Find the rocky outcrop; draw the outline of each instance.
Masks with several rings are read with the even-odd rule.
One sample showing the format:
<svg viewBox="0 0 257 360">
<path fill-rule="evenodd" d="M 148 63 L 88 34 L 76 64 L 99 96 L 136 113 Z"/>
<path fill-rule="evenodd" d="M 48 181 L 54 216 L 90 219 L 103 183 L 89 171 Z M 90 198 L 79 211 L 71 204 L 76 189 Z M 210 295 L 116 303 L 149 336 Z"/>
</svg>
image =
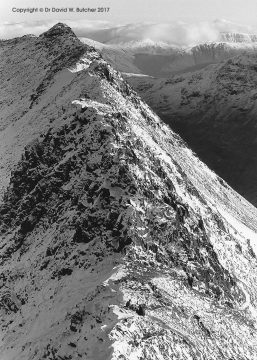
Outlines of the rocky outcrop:
<svg viewBox="0 0 257 360">
<path fill-rule="evenodd" d="M 48 129 L 29 144 L 25 141 L 22 156 L 12 171 L 9 184 L 0 207 L 0 222 L 1 240 L 0 303 L 2 336 L 0 349 L 3 360 L 80 359 L 184 359 L 248 359 L 256 357 L 256 251 L 254 239 L 257 231 L 256 210 L 202 163 L 187 147 L 185 143 L 160 120 L 118 73 L 94 51 L 86 49 L 81 58 L 61 75 L 67 78 L 54 77 L 56 87 L 62 94 L 56 94 L 55 105 L 59 112 L 47 113 L 55 119 L 48 124 Z M 48 85 L 28 112 L 33 117 L 35 107 L 47 105 L 53 89 Z"/>
</svg>

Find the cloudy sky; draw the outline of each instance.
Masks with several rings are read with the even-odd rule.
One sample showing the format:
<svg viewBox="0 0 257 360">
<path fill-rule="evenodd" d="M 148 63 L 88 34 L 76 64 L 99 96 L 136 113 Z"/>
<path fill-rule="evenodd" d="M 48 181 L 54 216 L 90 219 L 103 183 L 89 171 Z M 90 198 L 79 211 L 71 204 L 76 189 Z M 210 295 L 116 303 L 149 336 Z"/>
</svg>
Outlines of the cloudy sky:
<svg viewBox="0 0 257 360">
<path fill-rule="evenodd" d="M 105 33 L 105 37 L 115 37 L 118 33 L 128 40 L 148 38 L 157 41 L 166 41 L 186 45 L 190 44 L 193 40 L 201 42 L 202 41 L 215 40 L 219 31 L 257 32 L 257 0 L 206 0 L 72 0 L 10 0 L 6 1 L 2 0 L 0 4 L 0 38 L 9 38 L 29 33 L 40 34 L 58 21 L 62 21 L 70 25 L 79 36 L 87 37 L 96 32 L 95 38 L 102 41 L 103 32 L 97 33 L 102 29 L 112 29 Z M 66 8 L 75 7 L 109 7 L 110 11 L 106 13 L 62 13 L 53 12 L 19 13 L 16 9 L 37 8 Z"/>
</svg>

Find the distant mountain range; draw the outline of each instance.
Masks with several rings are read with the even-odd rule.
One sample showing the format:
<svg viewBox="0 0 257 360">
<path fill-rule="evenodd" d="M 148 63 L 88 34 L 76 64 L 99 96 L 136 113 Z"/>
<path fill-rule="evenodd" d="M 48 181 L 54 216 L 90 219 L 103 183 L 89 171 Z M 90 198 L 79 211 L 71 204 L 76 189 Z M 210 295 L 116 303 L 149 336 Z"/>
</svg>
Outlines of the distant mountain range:
<svg viewBox="0 0 257 360">
<path fill-rule="evenodd" d="M 211 42 L 185 47 L 176 46 L 163 42 L 155 42 L 152 40 L 139 40 L 126 42 L 122 41 L 115 43 L 102 43 L 86 38 L 81 38 L 82 42 L 92 45 L 98 49 L 104 57 L 108 61 L 116 68 L 120 71 L 131 73 L 140 73 L 156 77 L 168 77 L 175 74 L 197 70 L 211 64 L 217 63 L 242 53 L 255 51 L 257 48 L 257 35 L 251 35 L 240 33 L 220 33 L 219 41 L 215 42 Z"/>
<path fill-rule="evenodd" d="M 256 43 L 257 41 L 257 35 L 255 34 L 239 33 L 224 32 L 220 33 L 220 40 L 221 42 L 238 43 L 243 44 L 252 43 Z"/>
</svg>

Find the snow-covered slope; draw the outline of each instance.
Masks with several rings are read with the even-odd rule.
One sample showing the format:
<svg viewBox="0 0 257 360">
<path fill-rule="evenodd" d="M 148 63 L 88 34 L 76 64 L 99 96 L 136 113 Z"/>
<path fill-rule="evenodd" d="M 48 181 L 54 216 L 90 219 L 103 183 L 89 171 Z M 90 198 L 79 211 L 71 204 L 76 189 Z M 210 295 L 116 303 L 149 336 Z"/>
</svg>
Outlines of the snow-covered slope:
<svg viewBox="0 0 257 360">
<path fill-rule="evenodd" d="M 87 38 L 79 38 L 84 44 L 92 46 L 99 51 L 106 61 L 112 65 L 116 70 L 127 73 L 142 74 L 142 71 L 137 68 L 135 64 L 135 59 L 134 52 L 130 48 L 119 46 L 110 45 L 101 43 Z"/>
<path fill-rule="evenodd" d="M 0 258 L 1 339 L 0 346 L 1 360 L 82 359 L 90 360 L 189 359 L 255 359 L 257 355 L 257 287 L 256 246 L 257 218 L 256 210 L 202 163 L 173 131 L 165 125 L 115 71 L 92 48 L 84 48 L 84 53 L 73 57 L 74 62 L 62 63 L 63 56 L 55 60 L 62 67 L 48 73 L 46 86 L 37 91 L 27 111 L 27 132 L 34 134 L 35 139 L 29 146 L 24 126 L 19 132 L 20 150 L 24 147 L 22 156 L 17 164 L 16 138 L 9 138 L 9 152 L 4 153 L 1 162 L 5 165 L 5 157 L 15 159 L 10 163 L 11 177 L 0 208 L 1 243 Z M 25 48 L 52 48 L 57 40 L 60 54 L 65 38 L 53 40 L 49 47 L 46 33 Z M 11 64 L 16 58 L 12 49 L 5 50 Z M 24 121 L 21 114 L 12 120 L 13 127 Z M 53 33 L 58 29 L 67 28 L 60 24 L 49 31 Z M 21 67 L 26 61 L 20 48 Z M 46 125 L 40 130 L 38 116 Z M 16 44 L 21 46 L 23 39 L 16 39 Z M 10 115 L 13 103 L 6 110 Z M 70 54 L 73 49 L 73 42 L 68 49 Z M 29 72 L 23 77 L 29 79 Z"/>
<path fill-rule="evenodd" d="M 210 66 L 201 71 L 175 76 L 165 80 L 143 77 L 128 76 L 128 80 L 154 110 L 181 135 L 196 152 L 206 162 L 221 176 L 252 203 L 256 205 L 257 201 L 256 142 L 256 114 L 257 108 L 256 101 L 257 97 L 256 88 L 257 81 L 256 66 L 256 54 L 246 54 L 228 60 L 220 64 Z"/>
</svg>

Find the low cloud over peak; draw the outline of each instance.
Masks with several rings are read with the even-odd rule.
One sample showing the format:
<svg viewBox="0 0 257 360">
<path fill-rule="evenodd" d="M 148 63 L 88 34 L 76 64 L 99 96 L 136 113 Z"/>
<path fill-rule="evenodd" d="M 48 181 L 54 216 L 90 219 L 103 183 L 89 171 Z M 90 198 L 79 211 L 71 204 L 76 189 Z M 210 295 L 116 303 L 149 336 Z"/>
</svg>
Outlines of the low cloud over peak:
<svg viewBox="0 0 257 360">
<path fill-rule="evenodd" d="M 100 42 L 108 44 L 108 43 L 117 44 L 133 41 L 137 41 L 150 40 L 154 42 L 162 42 L 177 46 L 189 46 L 206 42 L 218 41 L 221 32 L 246 33 L 256 33 L 256 31 L 248 26 L 240 25 L 224 19 L 218 19 L 212 22 L 208 22 L 188 23 L 180 21 L 169 23 L 154 24 L 150 23 L 128 24 L 113 27 L 111 23 L 104 21 L 81 21 L 61 20 L 65 23 L 70 26 L 79 37 L 87 37 Z M 4 39 L 29 34 L 33 34 L 38 35 L 47 30 L 56 23 L 53 21 L 41 22 L 36 22 L 16 23 L 14 24 L 6 23 L 0 26 L 0 38 Z"/>
<path fill-rule="evenodd" d="M 235 24 L 225 20 L 216 20 L 212 22 L 205 22 L 191 23 L 179 22 L 156 24 L 130 24 L 103 30 L 94 31 L 86 35 L 88 37 L 100 42 L 116 44 L 124 42 L 150 40 L 157 42 L 162 42 L 173 45 L 180 46 L 189 46 L 199 44 L 199 43 L 219 41 L 220 35 L 221 32 L 254 33 L 255 31 L 249 27 Z"/>
</svg>

